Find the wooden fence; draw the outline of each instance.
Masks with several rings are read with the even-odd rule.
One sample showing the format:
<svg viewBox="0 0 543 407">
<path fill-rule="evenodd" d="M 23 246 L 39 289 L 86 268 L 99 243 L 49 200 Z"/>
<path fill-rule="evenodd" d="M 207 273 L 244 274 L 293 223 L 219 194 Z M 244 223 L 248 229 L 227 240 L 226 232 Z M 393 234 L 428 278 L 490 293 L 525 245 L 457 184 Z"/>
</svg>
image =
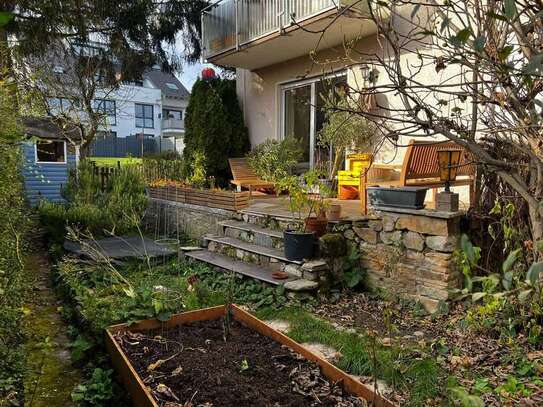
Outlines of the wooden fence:
<svg viewBox="0 0 543 407">
<path fill-rule="evenodd" d="M 147 185 L 159 179 L 166 179 L 180 181 L 182 180 L 182 168 L 183 162 L 180 160 L 166 160 L 144 159 L 142 164 L 130 164 L 130 168 L 136 169 L 136 170 L 141 172 L 145 182 Z M 95 161 L 91 161 L 93 168 L 93 175 L 99 178 L 102 191 L 106 189 L 110 179 L 116 175 L 121 169 L 121 162 L 117 161 L 115 165 L 111 166 L 97 165 Z"/>
</svg>

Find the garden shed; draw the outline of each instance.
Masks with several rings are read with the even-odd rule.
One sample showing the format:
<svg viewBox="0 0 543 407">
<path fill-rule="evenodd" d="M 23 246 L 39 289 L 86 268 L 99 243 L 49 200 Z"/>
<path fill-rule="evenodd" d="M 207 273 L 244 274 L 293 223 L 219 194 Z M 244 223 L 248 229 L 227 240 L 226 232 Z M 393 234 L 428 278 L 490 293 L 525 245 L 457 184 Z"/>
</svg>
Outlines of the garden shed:
<svg viewBox="0 0 543 407">
<path fill-rule="evenodd" d="M 44 118 L 24 118 L 23 123 L 26 141 L 22 143 L 23 174 L 26 197 L 32 206 L 36 205 L 43 199 L 55 202 L 62 201 L 61 189 L 67 182 L 70 168 L 74 168 L 76 164 L 78 153 L 75 146 L 79 137 L 79 131 L 76 127 L 64 128 L 50 119 Z"/>
</svg>

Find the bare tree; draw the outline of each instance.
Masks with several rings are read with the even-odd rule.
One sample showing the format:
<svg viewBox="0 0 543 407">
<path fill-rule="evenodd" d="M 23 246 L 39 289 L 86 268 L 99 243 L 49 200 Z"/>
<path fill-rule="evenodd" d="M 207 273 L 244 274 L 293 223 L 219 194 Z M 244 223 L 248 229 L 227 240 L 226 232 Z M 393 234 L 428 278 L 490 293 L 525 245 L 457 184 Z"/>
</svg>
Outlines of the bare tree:
<svg viewBox="0 0 543 407">
<path fill-rule="evenodd" d="M 105 47 L 99 45 L 93 46 L 61 42 L 52 47 L 46 54 L 20 59 L 16 71 L 17 82 L 20 89 L 35 96 L 34 104 L 43 112 L 54 120 L 62 128 L 79 129 L 79 136 L 73 137 L 73 131 L 66 133 L 66 138 L 85 155 L 90 145 L 100 130 L 107 127 L 109 117 L 112 112 L 108 104 L 109 98 L 114 98 L 116 105 L 129 98 L 129 90 L 123 90 L 120 86 L 123 80 L 122 73 L 117 69 L 113 58 Z"/>
<path fill-rule="evenodd" d="M 543 170 L 542 101 L 543 79 L 543 3 L 539 0 L 489 0 L 427 1 L 393 0 L 389 1 L 365 0 L 354 3 L 350 17 L 359 16 L 361 24 L 375 24 L 378 33 L 374 36 L 345 44 L 345 60 L 352 65 L 366 64 L 369 68 L 368 82 L 363 86 L 354 86 L 349 95 L 358 102 L 346 110 L 379 123 L 387 139 L 397 146 L 404 144 L 406 137 L 445 138 L 461 145 L 471 152 L 483 173 L 495 174 L 525 201 L 529 211 L 529 226 L 534 243 L 543 240 Z M 377 103 L 374 109 L 360 109 L 360 101 L 373 97 Z M 314 64 L 321 64 L 318 51 L 313 51 Z M 322 37 L 333 24 L 339 24 L 339 18 L 322 30 Z M 365 9 L 366 13 L 356 13 L 356 7 Z M 543 254 L 535 248 L 535 258 Z"/>
</svg>

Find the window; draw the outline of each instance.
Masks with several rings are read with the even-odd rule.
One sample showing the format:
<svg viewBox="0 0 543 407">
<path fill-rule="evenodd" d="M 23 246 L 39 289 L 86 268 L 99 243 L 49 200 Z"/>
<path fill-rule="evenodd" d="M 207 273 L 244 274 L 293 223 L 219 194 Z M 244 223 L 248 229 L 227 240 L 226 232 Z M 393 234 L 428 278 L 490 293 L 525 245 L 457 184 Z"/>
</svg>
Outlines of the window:
<svg viewBox="0 0 543 407">
<path fill-rule="evenodd" d="M 171 119 L 182 120 L 183 118 L 183 111 L 181 110 L 175 110 L 167 109 L 163 109 L 163 119 L 168 120 L 166 119 Z"/>
<path fill-rule="evenodd" d="M 112 125 L 116 125 L 116 102 L 112 100 L 96 99 L 94 102 L 94 106 L 95 112 L 104 114 L 107 118 L 108 124 Z"/>
<path fill-rule="evenodd" d="M 173 90 L 177 90 L 179 89 L 177 85 L 173 83 L 168 82 L 167 81 L 166 86 L 169 88 Z"/>
<path fill-rule="evenodd" d="M 142 87 L 143 87 L 144 83 L 143 80 L 135 80 L 131 81 L 123 81 L 123 84 L 127 86 Z"/>
<path fill-rule="evenodd" d="M 51 115 L 56 115 L 62 113 L 68 113 L 72 111 L 74 107 L 73 103 L 70 99 L 58 97 L 47 97 L 47 102 Z"/>
<path fill-rule="evenodd" d="M 66 163 L 66 144 L 64 141 L 52 140 L 41 140 L 36 142 L 36 163 Z"/>
<path fill-rule="evenodd" d="M 153 105 L 135 104 L 136 127 L 141 128 L 154 128 L 154 122 Z"/>
<path fill-rule="evenodd" d="M 345 73 L 340 73 L 323 79 L 318 78 L 287 84 L 282 87 L 281 106 L 282 106 L 281 117 L 282 122 L 281 127 L 283 138 L 292 137 L 300 141 L 303 149 L 303 159 L 301 163 L 301 168 L 313 168 L 325 165 L 330 166 L 333 146 L 323 147 L 318 144 L 317 136 L 325 121 L 325 101 L 328 95 L 334 95 L 336 90 L 347 88 L 347 77 Z"/>
</svg>

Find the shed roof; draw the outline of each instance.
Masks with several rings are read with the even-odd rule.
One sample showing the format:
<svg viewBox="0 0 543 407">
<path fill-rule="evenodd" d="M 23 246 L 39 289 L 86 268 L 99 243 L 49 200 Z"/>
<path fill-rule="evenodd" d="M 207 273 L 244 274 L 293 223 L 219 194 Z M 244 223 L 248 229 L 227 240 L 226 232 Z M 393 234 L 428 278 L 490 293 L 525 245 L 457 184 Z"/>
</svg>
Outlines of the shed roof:
<svg viewBox="0 0 543 407">
<path fill-rule="evenodd" d="M 52 118 L 42 117 L 25 117 L 21 120 L 24 130 L 25 137 L 37 137 L 45 139 L 53 139 L 64 140 L 68 139 L 73 140 L 81 140 L 81 134 L 79 128 L 74 125 L 62 125 L 59 121 Z"/>
</svg>

